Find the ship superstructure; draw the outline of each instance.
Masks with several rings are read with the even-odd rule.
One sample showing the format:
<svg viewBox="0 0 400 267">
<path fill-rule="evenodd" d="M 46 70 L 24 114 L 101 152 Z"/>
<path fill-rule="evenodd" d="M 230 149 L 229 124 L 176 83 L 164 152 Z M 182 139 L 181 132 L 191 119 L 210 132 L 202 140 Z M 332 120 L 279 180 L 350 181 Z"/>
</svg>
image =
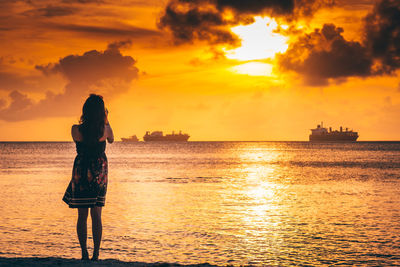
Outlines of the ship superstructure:
<svg viewBox="0 0 400 267">
<path fill-rule="evenodd" d="M 331 127 L 327 128 L 323 127 L 323 122 L 321 122 L 321 124 L 316 126 L 318 127 L 310 130 L 312 132 L 309 136 L 309 141 L 356 141 L 359 136 L 358 133 L 348 129 L 348 128 L 343 129 L 342 125 L 339 130 L 332 130 L 332 128 Z"/>
<path fill-rule="evenodd" d="M 143 137 L 144 141 L 177 141 L 188 141 L 189 137 L 191 137 L 187 134 L 180 131 L 177 135 L 175 132 L 172 132 L 172 134 L 167 134 L 165 135 L 164 136 L 162 131 L 154 131 L 150 133 L 150 131 L 147 131 L 145 135 Z"/>
</svg>

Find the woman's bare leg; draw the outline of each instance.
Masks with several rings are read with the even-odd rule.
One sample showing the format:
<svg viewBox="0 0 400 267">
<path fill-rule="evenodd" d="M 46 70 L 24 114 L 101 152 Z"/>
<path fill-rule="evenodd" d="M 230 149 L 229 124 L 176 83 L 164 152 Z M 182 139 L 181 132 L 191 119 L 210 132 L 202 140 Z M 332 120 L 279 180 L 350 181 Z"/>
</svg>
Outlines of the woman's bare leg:
<svg viewBox="0 0 400 267">
<path fill-rule="evenodd" d="M 82 260 L 86 260 L 89 258 L 87 248 L 87 222 L 88 212 L 88 208 L 78 208 L 78 214 L 77 229 L 77 233 L 82 252 Z"/>
<path fill-rule="evenodd" d="M 92 260 L 98 260 L 99 254 L 100 245 L 102 236 L 102 226 L 101 215 L 102 207 L 97 206 L 92 208 L 91 209 L 92 226 L 92 230 L 94 245 L 94 250 Z"/>
</svg>

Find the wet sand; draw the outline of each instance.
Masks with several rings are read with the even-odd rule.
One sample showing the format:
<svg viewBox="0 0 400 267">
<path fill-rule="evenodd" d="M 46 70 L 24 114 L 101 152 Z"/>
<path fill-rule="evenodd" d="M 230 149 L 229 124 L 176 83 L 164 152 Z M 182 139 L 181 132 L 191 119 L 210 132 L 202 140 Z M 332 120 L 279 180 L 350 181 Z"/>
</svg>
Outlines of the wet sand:
<svg viewBox="0 0 400 267">
<path fill-rule="evenodd" d="M 207 263 L 194 265 L 184 265 L 173 263 L 154 263 L 132 262 L 126 262 L 113 259 L 106 259 L 93 262 L 94 261 L 84 261 L 75 259 L 71 259 L 51 257 L 42 258 L 32 257 L 26 257 L 10 258 L 0 257 L 0 266 L 83 266 L 87 267 L 92 266 L 124 266 L 147 267 L 158 267 L 181 266 L 206 267 L 215 266 Z"/>
</svg>

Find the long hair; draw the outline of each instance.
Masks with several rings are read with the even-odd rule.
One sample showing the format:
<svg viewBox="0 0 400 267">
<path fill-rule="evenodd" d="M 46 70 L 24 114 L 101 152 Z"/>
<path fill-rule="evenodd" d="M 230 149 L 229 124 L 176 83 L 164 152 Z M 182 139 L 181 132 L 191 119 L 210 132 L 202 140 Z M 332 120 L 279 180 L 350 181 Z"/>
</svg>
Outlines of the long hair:
<svg viewBox="0 0 400 267">
<path fill-rule="evenodd" d="M 83 141 L 86 143 L 93 143 L 97 142 L 102 137 L 104 133 L 105 117 L 105 109 L 104 102 L 102 96 L 94 94 L 90 94 L 90 95 L 85 102 L 82 109 L 82 114 L 80 120 L 79 130 L 83 137 Z"/>
</svg>

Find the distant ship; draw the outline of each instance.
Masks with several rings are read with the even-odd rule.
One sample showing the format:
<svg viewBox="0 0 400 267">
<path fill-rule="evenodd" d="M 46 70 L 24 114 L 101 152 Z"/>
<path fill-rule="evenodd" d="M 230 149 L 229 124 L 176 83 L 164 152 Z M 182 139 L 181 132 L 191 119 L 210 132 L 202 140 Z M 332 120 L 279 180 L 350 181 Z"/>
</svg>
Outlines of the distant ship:
<svg viewBox="0 0 400 267">
<path fill-rule="evenodd" d="M 180 134 L 175 134 L 173 131 L 172 134 L 167 134 L 164 136 L 162 131 L 155 131 L 150 134 L 150 133 L 151 132 L 147 131 L 143 138 L 145 142 L 146 141 L 186 141 L 188 140 L 190 136 L 187 134 L 182 134 L 181 130 L 179 133 Z"/>
<path fill-rule="evenodd" d="M 359 136 L 358 133 L 348 129 L 346 127 L 344 132 L 342 127 L 340 127 L 340 131 L 336 130 L 332 131 L 332 127 L 329 127 L 329 132 L 328 129 L 323 127 L 323 123 L 321 121 L 321 125 L 317 125 L 317 128 L 311 130 L 312 133 L 309 136 L 309 141 L 356 141 Z"/>
<path fill-rule="evenodd" d="M 131 137 L 127 138 L 122 138 L 120 139 L 124 142 L 138 142 L 139 140 L 136 135 L 132 135 Z"/>
</svg>

